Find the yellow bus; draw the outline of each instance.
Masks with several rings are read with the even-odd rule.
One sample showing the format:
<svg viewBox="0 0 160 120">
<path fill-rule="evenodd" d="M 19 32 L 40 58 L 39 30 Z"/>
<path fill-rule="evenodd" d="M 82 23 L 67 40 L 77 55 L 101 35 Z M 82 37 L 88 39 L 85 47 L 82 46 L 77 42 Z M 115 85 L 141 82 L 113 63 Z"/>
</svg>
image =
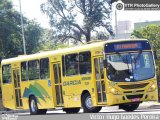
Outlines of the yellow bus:
<svg viewBox="0 0 160 120">
<path fill-rule="evenodd" d="M 57 109 L 62 108 L 67 113 L 78 113 L 81 107 L 83 111 L 89 113 L 95 113 L 100 111 L 102 107 L 115 105 L 126 111 L 133 111 L 137 109 L 140 103 L 144 101 L 152 101 L 158 100 L 157 88 L 157 84 L 155 72 L 155 67 L 154 54 L 148 41 L 141 39 L 129 39 L 127 40 L 112 40 L 95 42 L 65 49 L 43 52 L 30 55 L 24 55 L 9 59 L 2 60 L 1 64 L 2 76 L 2 97 L 4 107 L 17 110 L 22 109 L 26 110 L 29 109 L 31 114 L 45 114 L 48 109 Z"/>
</svg>

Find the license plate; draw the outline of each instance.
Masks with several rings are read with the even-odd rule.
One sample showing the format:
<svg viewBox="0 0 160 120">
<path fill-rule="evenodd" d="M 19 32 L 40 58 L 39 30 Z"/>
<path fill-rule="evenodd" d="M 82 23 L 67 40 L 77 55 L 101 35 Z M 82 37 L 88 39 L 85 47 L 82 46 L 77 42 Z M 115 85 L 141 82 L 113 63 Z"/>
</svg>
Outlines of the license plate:
<svg viewBox="0 0 160 120">
<path fill-rule="evenodd" d="M 140 98 L 135 98 L 130 100 L 133 102 L 141 101 L 140 100 Z"/>
</svg>

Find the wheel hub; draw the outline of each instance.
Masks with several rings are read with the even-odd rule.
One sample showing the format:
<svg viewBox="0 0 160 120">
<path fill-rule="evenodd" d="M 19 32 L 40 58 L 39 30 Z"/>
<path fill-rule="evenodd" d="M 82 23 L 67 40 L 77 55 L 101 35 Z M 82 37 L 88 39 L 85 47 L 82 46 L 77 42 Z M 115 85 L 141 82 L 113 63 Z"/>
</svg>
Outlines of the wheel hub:
<svg viewBox="0 0 160 120">
<path fill-rule="evenodd" d="M 88 109 L 92 109 L 93 107 L 93 105 L 91 97 L 88 97 L 85 102 L 86 102 L 86 106 Z"/>
<path fill-rule="evenodd" d="M 34 113 L 36 110 L 36 104 L 34 100 L 32 100 L 31 103 L 31 109 Z"/>
</svg>

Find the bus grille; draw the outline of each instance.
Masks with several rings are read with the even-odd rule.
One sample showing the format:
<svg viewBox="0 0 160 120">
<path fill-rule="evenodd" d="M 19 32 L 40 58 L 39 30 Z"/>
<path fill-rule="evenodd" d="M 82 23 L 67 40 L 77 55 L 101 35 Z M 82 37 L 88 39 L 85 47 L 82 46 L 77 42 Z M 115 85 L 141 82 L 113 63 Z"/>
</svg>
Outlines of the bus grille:
<svg viewBox="0 0 160 120">
<path fill-rule="evenodd" d="M 127 99 L 131 99 L 138 98 L 142 98 L 143 96 L 143 94 L 140 94 L 136 95 L 126 95 Z"/>
<path fill-rule="evenodd" d="M 133 93 L 133 91 L 124 91 L 124 93 Z M 136 90 L 138 91 L 134 91 L 137 92 L 144 92 L 144 90 Z"/>
<path fill-rule="evenodd" d="M 142 83 L 144 84 L 139 84 L 127 85 L 119 85 L 120 88 L 125 89 L 131 89 L 142 88 L 146 87 L 149 83 Z"/>
</svg>

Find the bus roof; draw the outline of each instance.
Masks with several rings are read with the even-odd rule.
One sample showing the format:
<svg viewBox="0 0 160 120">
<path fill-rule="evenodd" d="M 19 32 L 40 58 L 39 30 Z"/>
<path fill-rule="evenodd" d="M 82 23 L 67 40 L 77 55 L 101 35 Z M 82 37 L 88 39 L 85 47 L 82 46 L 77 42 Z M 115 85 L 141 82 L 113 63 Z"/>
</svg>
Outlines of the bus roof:
<svg viewBox="0 0 160 120">
<path fill-rule="evenodd" d="M 83 44 L 79 46 L 72 47 L 61 49 L 49 51 L 46 51 L 38 53 L 27 55 L 20 55 L 16 57 L 2 60 L 1 65 L 6 64 L 8 64 L 21 61 L 25 61 L 32 60 L 36 59 L 49 57 L 54 55 L 61 54 L 69 54 L 75 52 L 90 50 L 96 48 L 101 48 L 99 47 L 103 48 L 101 47 L 105 45 L 104 44 L 108 43 L 121 42 L 134 41 L 145 40 L 146 42 L 146 39 L 123 39 L 119 40 L 115 40 L 99 41 L 93 42 L 89 44 Z"/>
</svg>

